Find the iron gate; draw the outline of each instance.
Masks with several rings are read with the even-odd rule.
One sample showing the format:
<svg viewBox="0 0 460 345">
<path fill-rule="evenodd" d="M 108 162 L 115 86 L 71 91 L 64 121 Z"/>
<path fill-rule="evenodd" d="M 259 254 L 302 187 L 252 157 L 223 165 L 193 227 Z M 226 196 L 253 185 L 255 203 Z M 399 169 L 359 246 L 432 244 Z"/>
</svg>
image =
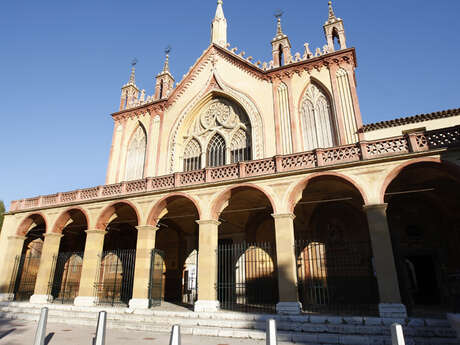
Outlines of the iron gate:
<svg viewBox="0 0 460 345">
<path fill-rule="evenodd" d="M 136 249 L 130 249 L 126 250 L 116 250 L 104 251 L 100 257 L 100 264 L 95 286 L 96 303 L 100 305 L 127 305 L 132 296 L 134 277 L 134 272 L 136 253 Z"/>
<path fill-rule="evenodd" d="M 311 312 L 332 312 L 338 314 L 377 314 L 378 290 L 372 263 L 372 254 L 369 242 L 326 242 L 307 240 L 296 241 L 297 269 L 299 295 L 304 311 Z"/>
<path fill-rule="evenodd" d="M 53 256 L 54 265 L 53 263 L 54 270 L 51 272 L 49 285 L 50 293 L 53 297 L 53 302 L 63 303 L 73 303 L 74 298 L 78 296 L 83 260 L 83 252 L 66 252 Z"/>
<path fill-rule="evenodd" d="M 29 252 L 24 254 L 16 256 L 9 289 L 10 294 L 14 295 L 14 300 L 21 301 L 28 301 L 34 292 L 36 280 L 40 263 L 41 255 L 33 254 Z"/>
<path fill-rule="evenodd" d="M 150 275 L 149 288 L 149 294 L 150 306 L 160 306 L 161 302 L 164 297 L 163 289 L 164 259 L 164 252 L 157 249 L 153 249 L 151 253 Z"/>
<path fill-rule="evenodd" d="M 219 244 L 218 249 L 218 274 L 217 293 L 221 308 L 238 311 L 265 312 L 271 312 L 275 311 L 278 300 L 278 288 L 276 256 L 274 246 L 270 243 L 237 243 L 235 244 Z"/>
</svg>

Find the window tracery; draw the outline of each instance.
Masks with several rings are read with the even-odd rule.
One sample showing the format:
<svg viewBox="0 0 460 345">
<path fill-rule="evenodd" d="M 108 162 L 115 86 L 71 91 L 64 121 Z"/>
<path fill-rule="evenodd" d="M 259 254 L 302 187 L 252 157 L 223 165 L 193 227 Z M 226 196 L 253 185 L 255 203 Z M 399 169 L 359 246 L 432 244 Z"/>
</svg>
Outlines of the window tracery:
<svg viewBox="0 0 460 345">
<path fill-rule="evenodd" d="M 184 150 L 184 170 L 187 171 L 201 168 L 201 162 L 206 162 L 206 166 L 217 166 L 251 159 L 251 125 L 247 115 L 243 109 L 238 105 L 224 98 L 215 98 L 206 106 L 202 110 L 188 131 L 187 135 L 184 139 L 188 142 Z M 202 151 L 201 147 L 205 148 L 205 152 Z"/>
<path fill-rule="evenodd" d="M 127 181 L 139 179 L 143 178 L 146 149 L 147 140 L 145 132 L 143 128 L 139 125 L 130 141 L 128 148 L 126 161 L 125 174 L 125 180 Z"/>
<path fill-rule="evenodd" d="M 311 150 L 317 148 L 325 148 L 335 146 L 335 135 L 333 118 L 331 106 L 327 96 L 320 88 L 313 84 L 310 84 L 305 93 L 301 106 L 302 131 L 305 151 Z"/>
</svg>

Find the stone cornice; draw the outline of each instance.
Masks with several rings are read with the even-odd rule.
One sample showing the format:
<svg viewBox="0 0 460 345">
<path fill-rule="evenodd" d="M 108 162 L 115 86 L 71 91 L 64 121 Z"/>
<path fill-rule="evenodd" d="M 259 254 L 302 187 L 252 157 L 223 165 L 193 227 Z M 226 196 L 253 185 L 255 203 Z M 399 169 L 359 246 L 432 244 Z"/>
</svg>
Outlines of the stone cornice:
<svg viewBox="0 0 460 345">
<path fill-rule="evenodd" d="M 111 114 L 111 115 L 115 121 L 137 117 L 147 112 L 151 114 L 156 114 L 164 112 L 165 106 L 167 99 L 163 99 L 155 102 L 128 109 Z"/>
</svg>

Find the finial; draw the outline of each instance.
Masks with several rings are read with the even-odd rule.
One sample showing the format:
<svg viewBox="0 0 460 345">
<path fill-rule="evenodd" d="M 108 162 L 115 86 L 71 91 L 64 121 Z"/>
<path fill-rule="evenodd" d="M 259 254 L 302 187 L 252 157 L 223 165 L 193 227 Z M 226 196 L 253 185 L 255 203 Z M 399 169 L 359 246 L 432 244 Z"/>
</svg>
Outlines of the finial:
<svg viewBox="0 0 460 345">
<path fill-rule="evenodd" d="M 163 72 L 168 72 L 169 74 L 169 53 L 170 53 L 172 49 L 170 45 L 168 45 L 165 49 L 166 58 L 165 61 L 164 65 Z"/>
<path fill-rule="evenodd" d="M 131 61 L 132 70 L 131 68 L 131 73 L 129 81 L 129 84 L 135 84 L 135 67 L 138 61 L 137 58 L 133 58 L 132 63 Z"/>
<path fill-rule="evenodd" d="M 330 1 L 328 2 L 329 10 L 329 20 L 334 19 L 336 18 L 332 7 L 332 1 Z"/>
<path fill-rule="evenodd" d="M 218 0 L 217 3 L 219 5 L 223 5 L 223 0 Z"/>
<path fill-rule="evenodd" d="M 276 19 L 277 17 L 277 36 L 282 35 L 283 35 L 281 24 L 281 18 L 284 12 L 280 9 L 279 9 L 275 11 L 274 16 Z"/>
</svg>

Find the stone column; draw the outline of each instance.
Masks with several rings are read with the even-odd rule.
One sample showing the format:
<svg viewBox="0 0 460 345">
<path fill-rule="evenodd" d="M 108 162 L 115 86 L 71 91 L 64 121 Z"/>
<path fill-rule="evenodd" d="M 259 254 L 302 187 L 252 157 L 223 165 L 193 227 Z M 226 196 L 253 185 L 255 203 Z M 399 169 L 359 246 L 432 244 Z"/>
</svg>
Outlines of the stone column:
<svg viewBox="0 0 460 345">
<path fill-rule="evenodd" d="M 151 270 L 151 259 L 152 251 L 155 247 L 155 243 L 157 227 L 149 225 L 145 225 L 136 227 L 138 231 L 137 237 L 136 256 L 134 277 L 133 290 L 133 296 L 129 303 L 129 308 L 140 309 L 147 309 L 150 307 L 149 290 Z"/>
<path fill-rule="evenodd" d="M 14 296 L 9 290 L 11 282 L 13 271 L 15 267 L 16 261 L 16 257 L 21 254 L 26 237 L 22 236 L 9 236 L 8 239 L 7 252 L 5 258 L 6 259 L 4 263 L 2 263 L 3 269 L 1 270 L 0 283 L 0 301 L 12 300 Z"/>
<path fill-rule="evenodd" d="M 405 307 L 401 302 L 401 298 L 395 262 L 393 252 L 392 243 L 386 214 L 387 204 L 364 205 L 364 210 L 367 216 L 374 261 L 374 266 L 376 273 L 380 299 L 379 312 L 381 317 L 407 317 L 407 312 Z"/>
<path fill-rule="evenodd" d="M 279 302 L 276 307 L 277 312 L 284 314 L 297 314 L 301 312 L 301 304 L 298 299 L 296 264 L 295 250 L 294 229 L 293 221 L 296 216 L 293 214 L 290 213 L 286 214 L 274 214 L 272 215 L 275 221 L 276 249 L 277 257 L 278 282 L 279 290 Z"/>
<path fill-rule="evenodd" d="M 198 260 L 198 279 L 197 283 L 198 287 L 198 299 L 195 303 L 194 308 L 195 312 L 208 312 L 217 311 L 219 307 L 219 303 L 217 299 L 217 293 L 216 289 L 217 285 L 217 275 L 218 271 L 217 260 L 218 238 L 218 227 L 221 223 L 216 220 L 200 220 L 196 222 L 199 224 L 199 237 Z"/>
<path fill-rule="evenodd" d="M 51 302 L 53 297 L 49 294 L 51 293 L 50 284 L 54 278 L 50 275 L 54 272 L 56 261 L 53 259 L 58 255 L 59 251 L 60 242 L 63 235 L 56 233 L 47 233 L 43 235 L 45 239 L 40 260 L 40 264 L 35 285 L 34 294 L 30 298 L 30 303 L 46 303 Z"/>
<path fill-rule="evenodd" d="M 100 256 L 103 250 L 104 238 L 107 231 L 95 229 L 93 230 L 86 230 L 86 239 L 84 255 L 78 296 L 74 299 L 74 304 L 78 306 L 94 306 L 96 298 L 94 291 L 100 264 Z"/>
</svg>

